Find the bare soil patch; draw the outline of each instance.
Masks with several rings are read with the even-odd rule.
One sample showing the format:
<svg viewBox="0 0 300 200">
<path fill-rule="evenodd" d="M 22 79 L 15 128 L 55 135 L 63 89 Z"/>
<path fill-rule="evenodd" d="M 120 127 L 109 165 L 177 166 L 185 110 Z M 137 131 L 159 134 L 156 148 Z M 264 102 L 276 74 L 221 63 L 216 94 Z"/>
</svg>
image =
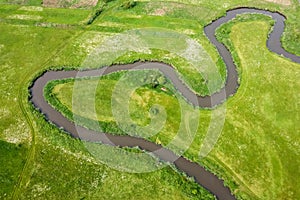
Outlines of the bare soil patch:
<svg viewBox="0 0 300 200">
<path fill-rule="evenodd" d="M 153 15 L 160 16 L 164 16 L 166 12 L 166 10 L 162 8 L 161 9 L 157 9 L 151 14 Z"/>
</svg>

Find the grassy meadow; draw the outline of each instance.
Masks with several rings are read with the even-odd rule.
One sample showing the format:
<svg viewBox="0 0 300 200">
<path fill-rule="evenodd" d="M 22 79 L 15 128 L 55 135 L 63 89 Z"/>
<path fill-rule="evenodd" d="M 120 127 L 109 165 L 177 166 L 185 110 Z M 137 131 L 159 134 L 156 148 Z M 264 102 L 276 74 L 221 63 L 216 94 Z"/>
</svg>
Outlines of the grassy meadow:
<svg viewBox="0 0 300 200">
<path fill-rule="evenodd" d="M 0 199 L 24 199 L 35 198 L 39 199 L 50 198 L 54 199 L 77 198 L 87 198 L 120 199 L 135 198 L 174 199 L 213 198 L 213 196 L 186 177 L 181 175 L 169 167 L 159 171 L 145 174 L 132 174 L 114 170 L 94 160 L 84 147 L 80 141 L 73 139 L 58 129 L 47 123 L 45 119 L 28 103 L 28 87 L 31 81 L 37 74 L 47 68 L 52 67 L 54 63 L 63 61 L 76 64 L 76 60 L 70 57 L 74 52 L 69 52 L 76 40 L 83 35 L 83 31 L 71 28 L 63 29 L 52 27 L 29 26 L 2 23 L 0 27 L 1 33 L 0 37 L 1 71 L 1 91 L 3 95 L 1 99 L 1 163 L 8 163 L 1 166 L 0 183 L 1 187 L 0 194 Z"/>
<path fill-rule="evenodd" d="M 0 166 L 0 199 L 100 199 L 210 199 L 214 197 L 183 174 L 177 172 L 170 166 L 154 172 L 135 174 L 118 171 L 98 162 L 86 149 L 82 142 L 72 138 L 46 121 L 43 116 L 28 102 L 28 87 L 37 76 L 47 69 L 62 69 L 80 68 L 87 55 L 107 39 L 123 31 L 140 28 L 151 28 L 168 29 L 190 37 L 199 43 L 210 56 L 224 80 L 226 76 L 225 67 L 216 50 L 209 42 L 202 31 L 204 25 L 225 14 L 225 10 L 240 6 L 264 8 L 284 13 L 287 17 L 286 30 L 282 39 L 283 45 L 288 51 L 300 55 L 300 15 L 298 1 L 294 0 L 291 5 L 282 5 L 261 0 L 249 1 L 245 0 L 223 1 L 197 1 L 189 0 L 168 2 L 156 1 L 138 1 L 134 7 L 126 9 L 121 1 L 99 2 L 96 7 L 87 9 L 53 8 L 42 7 L 40 0 L 20 1 L 0 0 L 0 87 L 1 91 L 0 108 L 0 161 L 5 164 Z M 268 33 L 271 27 L 269 19 L 253 16 L 248 20 L 240 19 L 219 30 L 220 39 L 228 45 L 238 60 L 241 79 L 241 85 L 236 95 L 226 102 L 226 117 L 222 133 L 215 147 L 205 159 L 199 159 L 199 152 L 207 131 L 212 114 L 211 110 L 196 110 L 200 113 L 199 124 L 193 143 L 184 155 L 188 158 L 202 164 L 223 179 L 239 199 L 297 199 L 299 195 L 299 142 L 299 127 L 295 122 L 299 121 L 299 65 L 268 51 L 265 46 Z M 173 105 L 178 105 L 178 100 L 173 95 L 158 88 L 144 87 L 137 90 L 130 104 L 133 113 L 131 117 L 141 125 L 148 124 L 151 117 L 148 112 L 152 104 L 160 103 L 168 113 L 166 125 L 159 134 L 149 139 L 158 143 L 167 144 L 175 135 L 179 125 L 181 114 Z M 151 53 L 141 53 L 129 52 L 112 63 L 126 63 L 138 60 L 151 60 L 162 61 L 173 65 L 192 89 L 200 94 L 207 94 L 205 87 L 197 85 L 199 78 L 196 73 L 190 73 L 188 61 L 166 51 L 151 48 Z M 110 76 L 97 80 L 102 89 L 97 96 L 101 105 L 96 107 L 98 115 L 95 119 L 85 112 L 75 111 L 78 116 L 84 117 L 87 122 L 92 119 L 104 124 L 108 130 L 113 129 L 117 132 L 111 113 L 110 96 L 117 77 Z M 65 83 L 56 82 L 52 89 L 58 107 L 66 116 L 71 115 L 72 80 Z M 158 161 L 146 154 L 144 161 L 152 165 Z M 114 154 L 115 148 L 99 145 L 103 149 Z M 96 81 L 91 79 L 82 82 Z M 92 23 L 87 25 L 92 18 Z"/>
<path fill-rule="evenodd" d="M 240 59 L 242 79 L 240 88 L 235 96 L 228 101 L 226 105 L 227 109 L 226 118 L 222 134 L 215 149 L 211 152 L 210 157 L 224 167 L 225 171 L 230 171 L 233 176 L 241 185 L 240 190 L 244 190 L 245 188 L 258 198 L 273 199 L 277 199 L 288 198 L 293 199 L 299 196 L 299 191 L 295 188 L 299 187 L 295 177 L 298 172 L 295 160 L 299 155 L 299 138 L 297 137 L 299 126 L 294 123 L 299 117 L 299 109 L 297 100 L 299 96 L 297 92 L 300 86 L 299 79 L 299 64 L 295 64 L 268 51 L 265 45 L 265 41 L 270 27 L 264 22 L 258 21 L 256 22 L 249 22 L 239 23 L 233 26 L 230 34 L 230 40 L 233 44 Z"/>
<path fill-rule="evenodd" d="M 255 198 L 280 199 L 286 197 L 293 199 L 297 193 L 296 189 L 291 192 L 291 188 L 297 185 L 297 181 L 293 178 L 297 172 L 298 163 L 291 164 L 299 155 L 297 148 L 299 141 L 296 134 L 299 127 L 293 126 L 293 119 L 300 118 L 297 114 L 297 99 L 299 95 L 294 92 L 300 89 L 299 74 L 299 64 L 295 64 L 268 51 L 265 44 L 271 26 L 268 18 L 257 16 L 246 16 L 223 26 L 219 30 L 219 34 L 226 32 L 221 30 L 227 30 L 228 35 L 222 35 L 227 44 L 231 43 L 239 59 L 239 69 L 241 76 L 241 85 L 237 94 L 226 103 L 226 118 L 221 136 L 214 150 L 203 160 L 198 157 L 200 148 L 208 126 L 210 122 L 211 111 L 200 110 L 199 128 L 194 142 L 186 153 L 187 157 L 206 165 L 226 180 L 240 198 Z M 125 134 L 121 130 L 117 130 L 117 125 L 111 110 L 113 91 L 117 82 L 124 73 L 117 73 L 97 79 L 80 80 L 79 88 L 74 89 L 74 79 L 52 82 L 46 90 L 48 101 L 72 120 L 73 114 L 93 120 L 100 121 L 100 125 L 106 131 L 117 134 Z M 130 117 L 137 125 L 146 126 L 151 120 L 151 106 L 158 104 L 165 108 L 167 115 L 167 119 L 163 129 L 149 140 L 161 143 L 166 146 L 176 135 L 180 125 L 182 115 L 178 101 L 173 94 L 160 90 L 164 86 L 160 86 L 155 89 L 150 87 L 141 87 L 132 94 L 130 102 Z M 95 100 L 96 104 L 96 114 L 88 108 L 89 100 L 83 99 L 87 96 L 88 85 L 97 85 Z M 80 94 L 81 107 L 73 108 L 74 99 L 73 90 Z M 285 88 L 291 88 L 288 93 Z M 255 30 L 256 36 L 252 37 Z M 285 163 L 291 163 L 285 167 Z M 282 188 L 290 188 L 286 190 Z"/>
</svg>

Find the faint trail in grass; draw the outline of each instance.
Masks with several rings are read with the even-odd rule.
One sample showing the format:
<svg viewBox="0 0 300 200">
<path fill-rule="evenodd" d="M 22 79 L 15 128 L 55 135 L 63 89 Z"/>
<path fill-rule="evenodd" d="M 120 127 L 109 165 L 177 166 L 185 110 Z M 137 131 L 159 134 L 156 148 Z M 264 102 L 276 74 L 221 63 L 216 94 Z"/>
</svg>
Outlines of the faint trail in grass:
<svg viewBox="0 0 300 200">
<path fill-rule="evenodd" d="M 230 172 L 230 175 L 234 176 L 234 179 L 239 181 L 239 183 L 242 183 L 244 187 L 248 189 L 248 191 L 250 191 L 252 195 L 258 199 L 259 199 L 259 198 L 256 193 L 252 190 L 248 184 L 246 184 L 244 180 L 236 173 L 235 172 L 234 170 L 229 167 L 229 165 L 224 162 L 217 157 L 215 156 L 213 157 L 212 157 L 214 161 L 223 167 Z"/>
<path fill-rule="evenodd" d="M 31 113 L 25 105 L 29 106 L 28 105 L 28 92 L 27 87 L 24 90 L 24 86 L 27 86 L 28 81 L 28 80 L 32 78 L 32 74 L 40 70 L 42 70 L 48 67 L 50 62 L 66 48 L 70 41 L 74 40 L 76 38 L 80 37 L 84 32 L 85 31 L 80 31 L 68 40 L 61 45 L 57 47 L 53 54 L 40 66 L 34 68 L 25 75 L 20 85 L 18 95 L 18 103 L 21 110 L 30 129 L 31 136 L 32 138 L 31 142 L 30 147 L 27 154 L 26 161 L 23 168 L 18 180 L 17 184 L 15 185 L 14 190 L 12 195 L 12 199 L 19 199 L 22 186 L 27 184 L 29 181 L 32 174 L 33 168 L 34 167 L 30 167 L 34 162 L 35 154 L 36 134 L 33 121 L 30 117 Z"/>
</svg>

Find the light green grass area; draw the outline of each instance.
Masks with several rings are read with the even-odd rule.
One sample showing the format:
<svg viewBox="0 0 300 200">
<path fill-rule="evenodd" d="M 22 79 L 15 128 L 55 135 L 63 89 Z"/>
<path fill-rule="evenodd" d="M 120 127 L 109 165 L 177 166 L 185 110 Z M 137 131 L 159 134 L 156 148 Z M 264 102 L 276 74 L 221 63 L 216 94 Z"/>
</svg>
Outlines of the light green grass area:
<svg viewBox="0 0 300 200">
<path fill-rule="evenodd" d="M 11 199 L 15 188 L 18 188 L 18 184 L 21 177 L 28 181 L 29 174 L 22 173 L 25 168 L 24 161 L 29 160 L 30 165 L 32 165 L 28 152 L 31 152 L 31 147 L 34 143 L 34 138 L 31 133 L 32 129 L 32 125 L 28 126 L 26 118 L 32 123 L 33 118 L 24 117 L 24 107 L 28 106 L 27 92 L 28 81 L 32 78 L 32 74 L 44 67 L 43 65 L 54 55 L 56 54 L 58 49 L 63 47 L 63 41 L 68 41 L 76 32 L 68 30 L 63 31 L 51 29 L 45 29 L 37 27 L 33 27 L 29 28 L 20 26 L 8 25 L 0 24 L 0 52 L 1 62 L 0 66 L 1 72 L 1 101 L 1 129 L 0 136 L 1 140 L 7 141 L 9 146 L 24 146 L 24 148 L 11 150 L 11 152 L 16 151 L 15 162 L 20 162 L 14 166 L 12 165 L 1 165 L 1 171 L 10 172 L 14 170 L 14 173 L 1 173 L 1 182 L 10 180 L 13 184 L 1 186 L 1 198 Z M 1 154 L 1 159 L 8 160 L 11 153 L 9 149 L 4 148 Z M 19 155 L 22 155 L 21 159 Z M 28 166 L 32 169 L 32 166 Z"/>
<path fill-rule="evenodd" d="M 295 64 L 268 51 L 265 44 L 268 31 L 268 26 L 263 22 L 244 22 L 234 26 L 230 34 L 230 39 L 232 42 L 241 62 L 241 66 L 242 78 L 241 85 L 236 95 L 228 101 L 227 106 L 226 122 L 225 122 L 222 135 L 217 146 L 208 157 L 223 166 L 223 170 L 230 172 L 240 185 L 239 190 L 250 190 L 257 198 L 276 199 L 288 198 L 293 199 L 299 196 L 299 191 L 291 188 L 298 188 L 296 179 L 294 178 L 298 172 L 295 160 L 299 155 L 299 137 L 297 136 L 299 128 L 295 123 L 294 119 L 298 119 L 299 107 L 297 101 L 299 97 L 298 91 L 300 86 L 299 77 L 299 64 Z"/>
<path fill-rule="evenodd" d="M 62 29 L 53 27 L 49 28 L 0 23 L 1 89 L 2 94 L 1 99 L 1 124 L 0 128 L 1 148 L 0 158 L 2 163 L 7 163 L 0 166 L 0 199 L 26 199 L 37 198 L 64 199 L 68 198 L 75 199 L 81 198 L 94 199 L 124 199 L 133 198 L 146 199 L 150 198 L 157 199 L 199 199 L 214 198 L 209 193 L 188 178 L 169 167 L 151 173 L 137 174 L 126 173 L 114 170 L 98 162 L 89 154 L 80 141 L 73 139 L 47 122 L 28 102 L 28 86 L 35 76 L 46 68 L 53 67 L 54 63 L 59 62 L 61 67 L 65 62 L 79 65 L 83 57 L 79 55 L 78 60 L 70 57 L 73 50 L 78 49 L 85 53 L 85 47 L 80 47 L 80 42 L 85 36 L 82 31 L 70 28 Z M 103 146 L 103 148 L 112 153 L 116 150 Z"/>
<path fill-rule="evenodd" d="M 28 102 L 28 87 L 34 78 L 46 69 L 79 68 L 88 54 L 110 37 L 125 30 L 154 27 L 174 31 L 186 35 L 199 42 L 213 59 L 225 79 L 225 67 L 216 50 L 209 42 L 203 32 L 203 26 L 218 17 L 224 15 L 225 10 L 240 6 L 267 8 L 287 15 L 286 30 L 282 39 L 284 48 L 300 56 L 300 7 L 298 1 L 294 0 L 292 6 L 285 6 L 260 0 L 251 1 L 245 0 L 224 1 L 210 0 L 197 1 L 185 0 L 168 2 L 156 1 L 137 2 L 136 6 L 130 9 L 121 8 L 122 1 L 112 1 L 102 9 L 101 4 L 91 10 L 42 8 L 40 1 L 0 0 L 0 87 L 1 91 L 0 108 L 0 163 L 8 163 L 0 166 L 0 199 L 83 199 L 127 199 L 131 198 L 144 199 L 204 199 L 213 197 L 189 179 L 169 167 L 152 173 L 132 174 L 117 171 L 110 168 L 94 159 L 86 150 L 82 142 L 71 138 L 60 130 L 48 123 Z M 256 22 L 238 23 L 231 28 L 230 39 L 241 64 L 241 85 L 237 94 L 228 100 L 226 119 L 222 133 L 214 150 L 204 159 L 199 159 L 199 152 L 209 126 L 211 111 L 200 110 L 199 127 L 193 143 L 184 156 L 190 159 L 199 162 L 225 180 L 237 197 L 245 199 L 295 199 L 299 197 L 299 141 L 299 126 L 295 122 L 299 121 L 299 66 L 268 51 L 265 46 L 270 24 L 267 20 Z M 158 143 L 167 144 L 176 132 L 179 115 L 178 110 L 170 107 L 171 103 L 179 104 L 175 98 L 160 90 L 145 87 L 139 89 L 131 103 L 133 113 L 132 117 L 142 125 L 149 122 L 149 110 L 151 103 L 160 102 L 169 112 L 167 122 L 168 126 L 162 130 L 160 135 L 149 138 Z M 158 60 L 167 62 L 177 67 L 186 66 L 186 61 L 173 56 L 170 60 L 170 52 L 153 49 L 152 54 L 140 54 L 129 52 L 115 61 L 117 63 L 131 62 L 137 60 Z M 108 95 L 112 92 L 108 87 L 99 96 L 105 112 L 99 112 L 99 119 L 105 122 L 108 130 L 111 123 Z M 66 101 L 73 94 L 70 90 L 72 83 L 67 83 L 57 88 L 59 100 Z M 108 78 L 100 81 L 100 85 L 114 85 L 116 80 Z M 117 150 L 106 146 L 100 147 L 114 155 Z M 101 10 L 90 25 L 85 25 L 96 13 Z M 186 80 L 198 79 L 186 72 Z M 153 164 L 154 160 L 145 156 L 143 161 Z M 87 117 L 89 113 L 79 113 Z"/>
<path fill-rule="evenodd" d="M 285 197 L 293 199 L 298 196 L 297 185 L 297 166 L 300 165 L 296 161 L 299 156 L 299 140 L 297 136 L 299 128 L 295 125 L 294 120 L 299 118 L 298 114 L 299 110 L 297 100 L 299 96 L 296 91 L 300 90 L 299 73 L 299 65 L 295 64 L 268 51 L 265 45 L 270 26 L 267 22 L 260 21 L 253 22 L 240 22 L 233 26 L 230 32 L 230 38 L 240 60 L 240 69 L 242 76 L 241 85 L 236 95 L 230 99 L 226 105 L 227 112 L 225 122 L 221 136 L 214 150 L 203 161 L 198 157 L 200 148 L 208 126 L 210 122 L 210 111 L 201 110 L 200 126 L 194 141 L 186 155 L 190 159 L 203 163 L 223 177 L 239 197 L 251 198 L 281 199 Z M 131 117 L 137 124 L 144 125 L 149 123 L 150 108 L 153 103 L 161 104 L 166 110 L 168 117 L 165 128 L 150 140 L 167 145 L 174 137 L 179 126 L 181 114 L 174 109 L 179 107 L 175 97 L 156 89 L 146 88 L 139 88 L 131 97 Z M 74 113 L 95 120 L 114 123 L 114 119 L 111 112 L 111 95 L 118 76 L 109 76 L 98 80 L 83 80 L 81 85 L 82 93 L 91 82 L 99 82 L 96 94 L 96 107 L 97 117 L 93 118 L 93 112 L 82 112 L 88 110 L 83 106 L 81 110 L 75 110 Z M 56 84 L 53 89 L 53 94 L 65 107 L 67 114 L 72 107 L 72 90 L 74 86 L 74 81 L 70 80 L 66 83 Z M 115 124 L 111 130 L 115 130 Z"/>
<path fill-rule="evenodd" d="M 136 61 L 162 61 L 165 63 L 170 63 L 178 72 L 179 77 L 184 80 L 189 87 L 197 93 L 203 96 L 211 94 L 219 90 L 224 85 L 225 69 L 221 72 L 206 50 L 195 40 L 184 35 L 167 29 L 157 28 L 145 28 L 127 31 L 121 34 L 116 34 L 105 40 L 86 58 L 81 68 L 96 68 L 100 66 L 108 66 L 115 63 L 121 64 L 128 63 L 132 63 Z"/>
<path fill-rule="evenodd" d="M 300 52 L 297 47 L 300 43 L 298 42 L 299 32 L 296 28 L 300 26 L 298 21 L 294 20 L 296 16 L 299 18 L 298 6 L 294 5 L 288 6 L 281 6 L 277 4 L 271 4 L 264 1 L 232 1 L 228 2 L 214 1 L 200 1 L 202 2 L 193 1 L 192 6 L 190 1 L 169 2 L 155 1 L 137 2 L 133 8 L 129 9 L 124 9 L 114 1 L 112 1 L 113 6 L 103 14 L 100 18 L 96 19 L 93 23 L 92 29 L 99 30 L 111 33 L 116 33 L 138 28 L 142 29 L 147 28 L 167 28 L 175 31 L 181 34 L 185 34 L 198 42 L 210 56 L 213 61 L 217 64 L 217 68 L 224 83 L 226 75 L 225 65 L 218 55 L 216 49 L 212 48 L 208 40 L 202 31 L 203 27 L 208 24 L 213 20 L 225 14 L 226 10 L 241 6 L 241 5 L 265 9 L 267 8 L 275 11 L 279 11 L 286 15 L 289 19 L 287 22 L 287 30 L 283 38 L 283 45 L 292 52 L 300 55 Z M 206 81 L 195 72 L 195 70 L 191 70 L 190 63 L 179 56 L 175 56 L 168 51 L 162 51 L 152 50 L 151 55 L 131 52 L 121 57 L 116 63 L 127 63 L 139 60 L 154 60 L 169 63 L 177 69 L 183 77 L 184 81 L 198 94 L 205 95 L 213 93 L 214 91 L 208 92 L 205 86 Z M 160 50 L 165 44 L 161 43 Z M 218 89 L 224 84 L 219 84 Z"/>
<path fill-rule="evenodd" d="M 299 44 L 299 19 L 299 2 L 293 0 L 292 5 L 285 6 L 275 3 L 271 3 L 264 0 L 259 0 L 251 1 L 245 0 L 223 1 L 191 1 L 187 0 L 171 1 L 156 1 L 138 1 L 135 7 L 127 10 L 116 6 L 105 13 L 105 15 L 98 20 L 95 20 L 94 25 L 101 27 L 101 30 L 107 31 L 118 32 L 132 28 L 143 27 L 167 27 L 176 31 L 185 33 L 192 36 L 194 35 L 207 50 L 213 57 L 215 53 L 206 44 L 207 40 L 199 29 L 213 20 L 225 14 L 226 10 L 238 7 L 243 7 L 247 6 L 278 11 L 286 15 L 288 19 L 286 25 L 287 30 L 283 39 L 283 43 L 285 48 L 300 55 Z"/>
<path fill-rule="evenodd" d="M 100 79 L 81 80 L 74 85 L 74 79 L 50 82 L 45 89 L 47 99 L 51 104 L 56 106 L 59 110 L 63 111 L 64 115 L 71 120 L 73 120 L 73 113 L 77 116 L 83 117 L 83 121 L 79 120 L 76 122 L 87 127 L 88 128 L 97 130 L 98 127 L 94 127 L 92 122 L 88 123 L 86 119 L 90 119 L 94 121 L 101 121 L 100 126 L 103 131 L 112 132 L 123 135 L 127 133 L 119 129 L 112 108 L 113 104 L 112 99 L 113 94 L 116 92 L 115 88 L 120 78 L 127 74 L 123 72 L 119 72 L 106 76 L 105 76 Z M 141 126 L 145 126 L 150 123 L 152 117 L 150 110 L 155 108 L 155 104 L 162 106 L 166 112 L 167 118 L 163 128 L 159 135 L 153 137 L 152 140 L 156 141 L 159 137 L 166 145 L 177 133 L 181 116 L 181 109 L 188 108 L 192 109 L 193 108 L 182 99 L 179 100 L 184 104 L 180 104 L 176 98 L 180 95 L 174 92 L 175 90 L 170 83 L 165 85 L 159 85 L 155 86 L 155 89 L 150 85 L 142 87 L 135 91 L 129 99 L 129 108 L 130 112 L 128 116 L 133 120 L 134 124 Z M 151 75 L 156 74 L 159 72 L 143 71 L 137 71 L 130 74 L 137 77 L 142 73 Z M 95 100 L 91 92 L 93 91 L 93 85 L 97 85 Z M 117 95 L 114 101 L 122 101 L 122 96 Z M 94 99 L 96 103 L 95 112 L 91 103 Z M 78 94 L 73 96 L 73 92 L 74 91 Z M 157 115 L 161 114 L 158 109 Z M 182 108 L 179 106 L 185 106 Z M 164 77 L 160 75 L 159 77 Z"/>
<path fill-rule="evenodd" d="M 297 100 L 299 97 L 298 91 L 300 86 L 299 79 L 299 64 L 295 64 L 288 61 L 267 50 L 265 43 L 268 31 L 268 26 L 263 22 L 245 22 L 234 26 L 230 35 L 230 39 L 233 43 L 241 62 L 242 79 L 240 88 L 235 96 L 228 101 L 227 106 L 227 113 L 222 135 L 217 146 L 210 155 L 210 158 L 224 167 L 223 170 L 230 172 L 240 185 L 239 190 L 250 190 L 257 198 L 276 199 L 288 198 L 293 199 L 299 196 L 298 183 L 296 179 L 298 173 L 296 160 L 299 155 L 299 126 L 296 125 L 294 120 L 298 119 L 299 108 Z"/>
<path fill-rule="evenodd" d="M 59 9 L 47 8 L 39 6 L 35 6 L 27 7 L 29 6 L 11 5 L 0 5 L 0 15 L 1 21 L 8 23 L 16 24 L 33 25 L 47 27 L 59 26 L 62 28 L 66 28 L 67 25 L 73 25 L 77 24 L 78 25 L 83 23 L 86 21 L 91 10 L 77 9 L 65 9 L 61 8 Z"/>
</svg>

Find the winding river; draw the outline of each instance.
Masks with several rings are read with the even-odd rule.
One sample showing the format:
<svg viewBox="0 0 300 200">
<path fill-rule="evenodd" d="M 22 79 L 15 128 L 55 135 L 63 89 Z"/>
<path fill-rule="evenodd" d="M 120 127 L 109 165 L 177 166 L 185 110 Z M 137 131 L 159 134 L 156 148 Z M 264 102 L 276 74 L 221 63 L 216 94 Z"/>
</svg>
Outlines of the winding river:
<svg viewBox="0 0 300 200">
<path fill-rule="evenodd" d="M 31 96 L 30 100 L 34 105 L 38 109 L 45 115 L 47 119 L 57 126 L 62 128 L 72 136 L 86 141 L 99 142 L 106 144 L 123 147 L 133 147 L 138 146 L 142 149 L 152 152 L 165 161 L 173 162 L 178 169 L 184 172 L 188 175 L 195 178 L 195 181 L 213 194 L 219 199 L 224 199 L 228 200 L 235 199 L 228 188 L 224 186 L 223 181 L 213 174 L 207 171 L 197 163 L 192 162 L 182 156 L 178 157 L 171 151 L 159 145 L 143 139 L 130 136 L 119 136 L 96 132 L 76 125 L 67 119 L 46 102 L 43 93 L 43 89 L 48 82 L 53 80 L 69 78 L 106 75 L 120 70 L 145 69 L 158 69 L 168 78 L 169 78 L 179 92 L 189 101 L 195 106 L 206 107 L 210 108 L 223 102 L 230 96 L 234 95 L 239 87 L 237 70 L 230 53 L 226 47 L 216 39 L 215 34 L 216 29 L 221 25 L 236 17 L 237 14 L 252 13 L 257 13 L 266 15 L 272 17 L 275 22 L 275 24 L 267 42 L 267 46 L 269 50 L 290 59 L 295 62 L 300 63 L 300 57 L 287 52 L 282 47 L 280 39 L 285 27 L 285 17 L 279 13 L 251 8 L 238 8 L 227 12 L 226 16 L 219 18 L 204 28 L 205 33 L 209 39 L 215 46 L 219 52 L 227 67 L 227 79 L 224 87 L 220 91 L 209 96 L 202 97 L 196 95 L 188 88 L 186 84 L 181 81 L 176 71 L 170 66 L 162 63 L 154 62 L 137 63 L 125 65 L 116 65 L 99 69 L 89 70 L 78 73 L 76 70 L 70 71 L 48 71 L 35 80 L 30 90 Z"/>
</svg>

